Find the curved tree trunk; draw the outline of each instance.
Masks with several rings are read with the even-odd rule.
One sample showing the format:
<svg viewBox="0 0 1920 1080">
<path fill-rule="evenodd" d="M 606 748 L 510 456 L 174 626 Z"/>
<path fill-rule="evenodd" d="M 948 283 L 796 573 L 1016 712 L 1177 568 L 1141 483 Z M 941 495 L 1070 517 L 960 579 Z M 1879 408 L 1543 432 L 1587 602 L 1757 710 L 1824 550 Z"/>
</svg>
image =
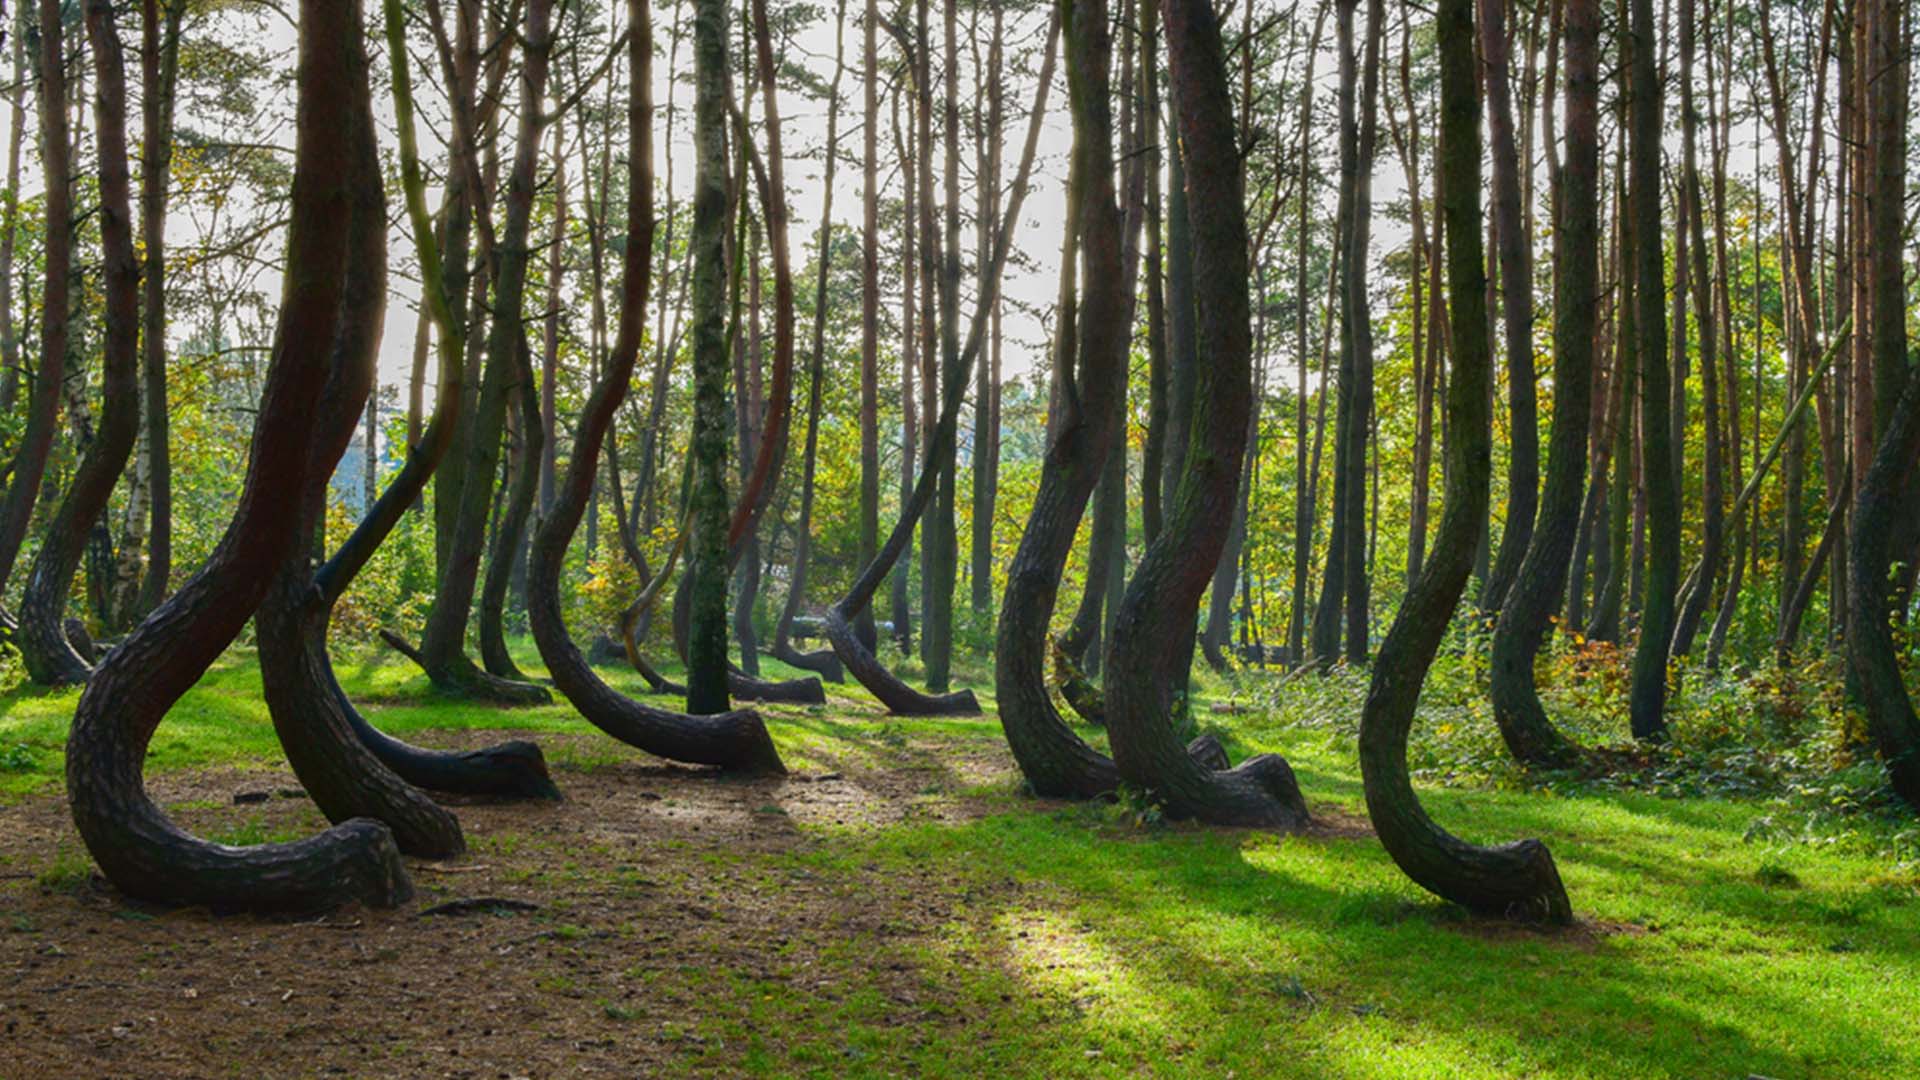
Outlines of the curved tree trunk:
<svg viewBox="0 0 1920 1080">
<path fill-rule="evenodd" d="M 912 532 L 932 498 L 938 478 L 935 466 L 942 454 L 930 453 L 914 486 L 901 506 L 900 517 L 884 545 L 863 569 L 846 595 L 825 613 L 824 629 L 836 653 L 853 677 L 896 713 L 919 715 L 979 712 L 977 701 L 969 689 L 941 695 L 921 694 L 896 677 L 859 638 L 853 623 L 870 604 L 874 594 L 912 540 Z M 1022 155 L 1011 186 L 1007 206 L 995 235 L 994 249 L 983 278 L 989 295 L 998 288 L 1028 185 L 1045 114 L 1059 27 L 1057 17 L 1050 28 Z M 957 437 L 960 407 L 972 365 L 979 355 L 992 309 L 990 302 L 977 304 L 958 363 L 947 371 L 939 416 L 930 442 L 934 450 L 951 445 Z"/>
<path fill-rule="evenodd" d="M 1168 64 L 1187 189 L 1186 203 L 1192 238 L 1198 368 L 1182 478 L 1169 504 L 1162 532 L 1142 558 L 1127 589 L 1108 649 L 1106 697 L 1113 758 L 1122 778 L 1150 793 L 1171 815 L 1227 824 L 1299 828 L 1310 819 L 1290 767 L 1278 756 L 1260 755 L 1231 770 L 1215 771 L 1195 761 L 1175 736 L 1169 717 L 1170 694 L 1185 676 L 1189 655 L 1167 644 L 1192 637 L 1199 602 L 1219 557 L 1225 536 L 1215 525 L 1232 515 L 1251 406 L 1248 238 L 1235 121 L 1218 18 L 1208 0 L 1169 0 L 1164 9 Z"/>
<path fill-rule="evenodd" d="M 1407 594 L 1379 652 L 1361 721 L 1359 748 L 1367 805 L 1376 831 L 1392 858 L 1417 884 L 1452 902 L 1495 916 L 1570 922 L 1571 908 L 1550 853 L 1536 839 L 1493 848 L 1474 846 L 1454 837 L 1428 818 L 1411 786 L 1406 763 L 1407 741 L 1424 681 L 1471 572 L 1477 535 L 1485 528 L 1491 474 L 1491 363 L 1482 248 L 1479 110 L 1476 103 L 1471 0 L 1440 0 L 1437 16 L 1441 73 L 1441 167 L 1445 173 L 1442 212 L 1448 237 L 1448 293 L 1454 363 L 1447 404 L 1451 432 L 1442 518 L 1430 558 Z"/>
<path fill-rule="evenodd" d="M 621 304 L 616 338 L 576 428 L 571 457 L 549 513 L 540 522 L 532 540 L 528 581 L 528 614 L 533 636 L 556 686 L 587 720 L 622 742 L 668 759 L 751 772 L 784 772 L 784 767 L 760 717 L 750 710 L 691 716 L 651 708 L 626 697 L 603 682 L 574 644 L 562 619 L 558 585 L 566 550 L 586 509 L 606 432 L 626 394 L 637 357 L 650 281 L 647 270 L 654 239 L 651 144 L 652 32 L 647 0 L 629 0 L 629 77 L 634 90 L 629 106 L 628 218 L 631 237 L 625 249 Z M 719 12 L 703 4 L 695 19 L 701 49 L 713 47 Z M 725 195 L 710 187 L 696 192 L 697 203 Z M 701 211 L 717 220 L 721 206 L 707 205 Z M 702 287 L 717 288 L 717 279 Z"/>
<path fill-rule="evenodd" d="M 45 686 L 86 682 L 92 667 L 69 643 L 64 624 L 68 595 L 91 529 L 105 510 L 139 433 L 139 265 L 134 252 L 131 189 L 126 133 L 126 94 L 123 52 L 111 5 L 90 1 L 85 19 L 96 67 L 96 132 L 101 200 L 99 211 L 104 267 L 105 316 L 102 371 L 102 404 L 93 438 L 43 538 L 22 596 L 15 639 L 31 678 Z"/>
<path fill-rule="evenodd" d="M 280 742 L 296 775 L 322 812 L 335 824 L 364 816 L 387 824 L 403 853 L 438 858 L 463 854 L 466 845 L 457 819 L 392 772 L 359 740 L 340 705 L 325 648 L 326 623 L 332 604 L 313 585 L 307 543 L 290 547 L 254 617 L 264 695 Z M 349 156 L 340 166 L 353 177 L 354 206 L 346 224 L 349 268 L 332 352 L 333 366 L 324 394 L 311 405 L 318 417 L 312 456 L 316 462 L 338 461 L 375 382 L 375 364 L 384 314 L 386 281 L 386 216 L 377 154 L 369 120 L 359 128 Z M 298 496 L 295 536 L 312 537 L 323 525 L 330 474 L 314 468 Z M 355 116 L 371 116 L 364 80 L 353 87 Z M 545 5 L 536 0 L 531 10 L 540 14 Z"/>
<path fill-rule="evenodd" d="M 472 751 L 443 751 L 418 748 L 380 732 L 357 710 L 339 683 L 326 650 L 325 627 L 335 604 L 408 510 L 418 506 L 422 491 L 452 444 L 464 396 L 465 336 L 449 331 L 455 324 L 439 247 L 427 212 L 414 132 L 410 77 L 399 43 L 405 40 L 398 7 L 388 5 L 386 29 L 390 54 L 403 57 L 392 71 L 403 196 L 421 268 L 423 317 L 441 328 L 437 343 L 440 371 L 434 414 L 412 444 L 406 461 L 346 541 L 311 577 L 311 594 L 306 597 L 310 654 L 288 662 L 317 665 L 319 676 L 302 689 L 306 698 L 325 692 L 357 739 L 388 769 L 409 784 L 428 790 L 470 795 L 559 798 L 537 745 L 520 739 Z"/>
<path fill-rule="evenodd" d="M 41 155 L 45 180 L 43 246 L 44 285 L 41 294 L 40 358 L 29 400 L 26 425 L 10 468 L 12 479 L 0 517 L 0 593 L 4 593 L 28 530 L 40 491 L 57 425 L 70 336 L 68 321 L 72 267 L 72 175 L 63 38 L 57 5 L 42 5 L 38 63 Z M 44 9 L 55 8 L 51 21 Z"/>
<path fill-rule="evenodd" d="M 300 12 L 297 136 L 285 297 L 259 411 L 247 478 L 233 522 L 200 573 L 144 621 L 98 670 L 79 701 L 68 743 L 65 772 L 77 830 L 109 879 L 127 893 L 153 902 L 255 910 L 310 909 L 356 900 L 386 907 L 405 901 L 412 891 L 390 829 L 379 822 L 358 818 L 303 841 L 236 848 L 200 840 L 177 828 L 146 795 L 141 773 L 147 746 L 169 707 L 190 688 L 234 638 L 267 592 L 276 571 L 302 543 L 298 494 L 334 464 L 316 451 L 345 443 L 357 416 L 329 415 L 339 430 L 324 431 L 313 402 L 323 397 L 335 365 L 335 332 L 352 272 L 343 222 L 352 220 L 358 195 L 374 202 L 378 191 L 356 192 L 351 185 L 364 177 L 348 169 L 354 143 L 372 144 L 358 3 L 303 3 Z M 42 32 L 59 37 L 58 5 L 43 5 Z"/>
<path fill-rule="evenodd" d="M 1060 337 L 1077 351 L 1055 356 L 1053 398 L 1060 406 L 1049 411 L 1048 444 L 1032 509 L 1009 569 L 994 648 L 999 717 L 1013 754 L 1033 791 L 1042 796 L 1088 798 L 1114 790 L 1120 780 L 1116 767 L 1067 728 L 1053 703 L 1046 676 L 1049 629 L 1061 577 L 1090 497 L 1117 442 L 1122 414 L 1113 403 L 1124 400 L 1130 332 L 1128 282 L 1121 274 L 1121 221 L 1112 170 L 1113 148 L 1108 77 L 1112 49 L 1105 0 L 1074 0 L 1065 5 L 1066 69 L 1074 137 L 1069 206 L 1079 207 L 1079 218 L 1066 226 L 1077 235 L 1086 270 L 1075 332 Z M 1104 560 L 1096 544 L 1089 581 Z"/>
<path fill-rule="evenodd" d="M 1538 697 L 1533 665 L 1558 605 L 1581 524 L 1593 382 L 1591 374 L 1598 303 L 1598 0 L 1566 0 L 1566 151 L 1557 194 L 1554 402 L 1546 480 L 1537 525 L 1513 588 L 1506 597 L 1491 645 L 1490 689 L 1496 721 L 1510 753 L 1525 767 L 1558 767 L 1572 763 L 1578 749 L 1552 725 Z"/>
<path fill-rule="evenodd" d="M 537 164 L 545 120 L 542 110 L 548 77 L 550 42 L 521 40 L 521 102 L 514 159 L 505 184 L 505 221 L 492 244 L 492 316 L 486 321 L 485 362 L 472 412 L 462 412 L 470 428 L 456 472 L 461 477 L 438 587 L 416 657 L 437 689 L 452 694 L 474 696 L 510 704 L 544 704 L 552 699 L 543 687 L 497 677 L 475 665 L 465 652 L 465 638 L 481 565 L 508 401 L 521 362 L 516 352 L 525 345 L 521 318 L 530 253 L 528 242 Z M 472 150 L 479 126 L 456 104 L 456 127 L 465 127 L 455 142 L 465 144 L 465 153 L 456 147 L 455 159 L 463 159 L 477 209 L 484 188 Z"/>
</svg>

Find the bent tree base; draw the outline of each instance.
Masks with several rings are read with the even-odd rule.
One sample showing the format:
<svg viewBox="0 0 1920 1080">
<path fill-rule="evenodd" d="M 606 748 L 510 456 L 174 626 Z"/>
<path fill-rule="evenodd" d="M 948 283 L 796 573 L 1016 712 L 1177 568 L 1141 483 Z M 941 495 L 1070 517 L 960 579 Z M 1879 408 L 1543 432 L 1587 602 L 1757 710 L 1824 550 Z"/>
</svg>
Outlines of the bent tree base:
<svg viewBox="0 0 1920 1080">
<path fill-rule="evenodd" d="M 969 688 L 942 694 L 926 694 L 914 689 L 894 674 L 860 641 L 852 623 L 859 613 L 847 611 L 842 604 L 828 610 L 823 620 L 824 630 L 837 655 L 851 675 L 895 714 L 921 716 L 960 715 L 978 715 L 981 711 L 976 697 Z"/>
<path fill-rule="evenodd" d="M 67 746 L 66 779 L 74 823 L 100 868 L 124 893 L 154 902 L 251 911 L 312 910 L 355 900 L 382 907 L 402 903 L 413 894 L 392 833 L 384 823 L 355 818 L 299 842 L 236 847 L 196 839 L 174 825 L 147 795 L 141 771 L 152 737 L 169 709 L 208 669 L 258 608 L 277 572 L 303 541 L 298 493 L 331 469 L 345 443 L 345 430 L 323 430 L 314 409 L 336 368 L 334 344 L 342 327 L 378 320 L 378 310 L 357 310 L 345 297 L 385 299 L 380 288 L 354 292 L 349 283 L 358 274 L 385 272 L 358 258 L 339 223 L 354 221 L 357 208 L 379 203 L 379 176 L 343 164 L 372 158 L 374 140 L 359 3 L 302 3 L 299 12 L 297 141 L 286 259 L 287 287 L 256 420 L 247 476 L 234 517 L 201 571 L 137 627 L 94 673 L 76 708 Z M 42 32 L 60 33 L 58 5 L 42 7 Z"/>
<path fill-rule="evenodd" d="M 502 678 L 484 670 L 462 654 L 449 664 L 436 666 L 429 663 L 421 651 L 394 631 L 382 628 L 378 633 L 382 641 L 420 667 L 437 691 L 449 696 L 511 706 L 534 706 L 550 704 L 553 696 L 545 687 L 531 683 Z"/>
<path fill-rule="evenodd" d="M 651 89 L 652 40 L 649 4 L 630 2 L 628 45 L 632 93 L 628 110 L 629 137 L 627 213 L 634 230 L 623 257 L 623 280 L 618 329 L 600 377 L 594 384 L 576 427 L 572 456 L 549 509 L 536 527 L 529 554 L 526 604 L 531 631 L 554 684 L 583 717 L 617 740 L 669 760 L 714 766 L 741 773 L 785 773 L 784 765 L 760 716 L 749 709 L 699 717 L 652 708 L 623 695 L 600 679 L 573 641 L 562 618 L 559 583 L 566 552 L 586 509 L 606 434 L 627 391 L 638 352 L 649 284 L 648 261 L 653 248 Z"/>
<path fill-rule="evenodd" d="M 1446 412 L 1451 432 L 1442 516 L 1430 558 L 1410 588 L 1379 651 L 1360 724 L 1359 755 L 1369 816 L 1384 847 L 1411 880 L 1442 898 L 1492 917 L 1563 924 L 1572 921 L 1570 902 L 1549 851 L 1535 839 L 1485 848 L 1463 842 L 1430 820 L 1412 787 L 1406 757 L 1408 739 L 1426 677 L 1467 583 L 1490 500 L 1492 364 L 1486 313 L 1486 278 L 1481 246 L 1479 108 L 1475 88 L 1474 26 L 1470 0 L 1440 0 L 1437 17 L 1441 71 L 1444 221 L 1448 237 L 1449 312 L 1455 348 Z"/>
<path fill-rule="evenodd" d="M 339 683 L 330 661 L 323 656 L 325 677 L 341 713 L 357 740 L 390 771 L 417 788 L 449 794 L 516 799 L 560 800 L 563 796 L 551 777 L 540 746 L 528 740 L 518 738 L 475 750 L 447 751 L 417 747 L 380 731 L 355 707 Z"/>
<path fill-rule="evenodd" d="M 841 684 L 845 683 L 845 670 L 837 655 L 830 649 L 806 651 L 800 651 L 788 642 L 778 640 L 768 651 L 771 656 L 793 667 L 813 672 L 826 682 Z"/>
</svg>

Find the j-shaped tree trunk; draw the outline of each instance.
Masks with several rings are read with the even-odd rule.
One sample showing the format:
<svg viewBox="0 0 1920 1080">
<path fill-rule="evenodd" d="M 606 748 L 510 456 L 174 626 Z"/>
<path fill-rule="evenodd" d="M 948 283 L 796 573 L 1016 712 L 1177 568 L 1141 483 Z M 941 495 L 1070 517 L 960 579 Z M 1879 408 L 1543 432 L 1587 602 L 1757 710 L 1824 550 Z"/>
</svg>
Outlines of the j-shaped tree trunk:
<svg viewBox="0 0 1920 1080">
<path fill-rule="evenodd" d="M 1377 656 L 1361 720 L 1359 751 L 1369 815 L 1384 847 L 1414 882 L 1448 900 L 1489 915 L 1564 923 L 1571 920 L 1571 907 L 1549 851 L 1535 839 L 1487 849 L 1459 840 L 1429 819 L 1411 785 L 1406 761 L 1407 741 L 1424 681 L 1470 575 L 1478 535 L 1485 529 L 1491 474 L 1491 362 L 1482 239 L 1479 113 L 1476 98 L 1472 0 L 1440 0 L 1436 17 L 1441 70 L 1440 167 L 1444 172 L 1442 212 L 1448 243 L 1448 292 L 1453 362 L 1447 401 L 1450 434 L 1442 517 L 1431 555 L 1406 595 Z"/>
<path fill-rule="evenodd" d="M 825 339 L 831 254 L 833 188 L 837 165 L 841 77 L 844 73 L 845 0 L 836 5 L 836 42 L 834 74 L 828 92 L 828 124 L 821 224 L 818 245 L 807 408 L 807 424 L 803 454 L 801 500 L 788 595 L 776 624 L 771 654 L 792 666 L 814 671 L 830 682 L 844 682 L 844 669 L 830 649 L 802 653 L 791 642 L 792 625 L 804 601 L 812 538 L 812 520 L 823 387 Z"/>
<path fill-rule="evenodd" d="M 1032 509 L 1009 569 L 996 638 L 996 687 L 1001 725 L 1030 788 L 1042 796 L 1088 798 L 1112 791 L 1120 781 L 1114 764 L 1075 735 L 1056 711 L 1048 685 L 1049 630 L 1062 573 L 1090 497 L 1118 440 L 1122 415 L 1114 402 L 1125 401 L 1131 284 L 1121 273 L 1122 222 L 1112 170 L 1113 146 L 1108 75 L 1112 49 L 1105 0 L 1069 0 L 1060 6 L 1065 20 L 1067 86 L 1074 134 L 1068 206 L 1078 208 L 1079 220 L 1066 226 L 1076 234 L 1086 273 L 1078 302 L 1062 309 L 1077 312 L 1077 330 L 1058 337 L 1075 351 L 1055 356 L 1053 400 L 1060 405 L 1049 412 L 1048 444 Z"/>
<path fill-rule="evenodd" d="M 1547 475 L 1537 525 L 1511 591 L 1504 602 L 1491 646 L 1490 688 L 1496 721 L 1510 753 L 1525 767 L 1557 767 L 1572 763 L 1578 750 L 1550 721 L 1536 691 L 1534 663 L 1558 605 L 1581 524 L 1591 409 L 1594 339 L 1598 302 L 1598 0 L 1565 0 L 1566 147 L 1556 200 L 1558 218 L 1555 250 L 1554 409 L 1548 452 Z"/>
<path fill-rule="evenodd" d="M 556 687 L 587 720 L 622 742 L 671 760 L 750 772 L 785 772 L 761 718 L 750 710 L 726 711 L 724 681 L 716 687 L 723 708 L 711 714 L 686 715 L 641 705 L 604 683 L 573 642 L 562 618 L 559 583 L 568 546 L 587 507 L 606 434 L 626 394 L 638 355 L 650 284 L 649 266 L 655 229 L 652 195 L 652 31 L 647 0 L 628 0 L 630 85 L 627 208 L 630 238 L 624 250 L 622 292 L 615 339 L 577 425 L 569 461 L 549 513 L 542 518 L 532 541 L 528 581 L 528 614 L 533 636 Z M 695 336 L 718 350 L 719 272 L 715 251 L 696 262 Z M 694 202 L 701 224 L 693 234 L 718 248 L 717 224 L 724 212 L 724 184 L 697 185 Z M 713 62 L 712 50 L 724 47 L 724 11 L 704 0 L 695 15 L 696 43 L 704 65 Z M 724 100 L 712 97 L 715 87 L 701 87 L 702 125 L 723 123 Z M 725 617 L 723 595 L 718 614 L 722 676 L 724 680 Z"/>
<path fill-rule="evenodd" d="M 386 767 L 357 736 L 340 703 L 325 648 L 326 623 L 333 604 L 314 586 L 307 543 L 290 546 L 254 616 L 263 690 L 277 734 L 296 775 L 324 814 L 335 824 L 364 817 L 386 823 L 403 853 L 436 859 L 461 854 L 466 845 L 457 819 Z M 351 174 L 354 204 L 346 221 L 349 266 L 332 351 L 332 370 L 323 394 L 310 405 L 317 416 L 312 456 L 317 463 L 338 461 L 372 390 L 385 305 L 386 275 L 386 217 L 379 164 L 370 125 L 361 124 L 343 166 Z M 312 537 L 324 521 L 330 474 L 316 467 L 295 494 L 296 536 Z M 355 118 L 371 116 L 365 79 L 351 85 Z"/>
<path fill-rule="evenodd" d="M 521 316 L 530 256 L 529 240 L 536 171 L 547 114 L 543 112 L 551 49 L 550 33 L 518 35 L 521 54 L 521 97 L 514 159 L 505 183 L 505 219 L 497 238 L 483 245 L 492 249 L 491 317 L 486 321 L 485 360 L 477 398 L 465 420 L 471 426 L 457 473 L 461 476 L 438 587 L 415 658 L 440 691 L 515 704 L 539 704 L 552 700 L 544 687 L 498 677 L 475 665 L 464 648 L 481 565 L 506 413 L 525 342 Z M 466 169 L 469 191 L 485 191 L 474 148 L 477 126 L 468 111 L 456 104 L 457 149 L 455 169 Z M 474 204 L 484 234 L 491 231 L 477 195 Z"/>
<path fill-rule="evenodd" d="M 89 0 L 85 19 L 96 70 L 96 124 L 105 305 L 102 371 L 102 403 L 93 438 L 40 544 L 22 597 L 15 639 L 31 678 L 45 686 L 86 682 L 92 666 L 69 642 L 64 625 L 68 595 L 91 529 L 104 511 L 133 448 L 139 428 L 139 265 L 134 251 L 131 188 L 126 132 L 127 108 L 123 50 L 111 3 Z"/>
<path fill-rule="evenodd" d="M 1298 829 L 1310 819 L 1290 767 L 1278 756 L 1260 755 L 1231 770 L 1215 770 L 1195 761 L 1175 736 L 1169 715 L 1171 693 L 1185 676 L 1189 655 L 1168 642 L 1191 641 L 1198 607 L 1225 542 L 1219 525 L 1232 515 L 1251 408 L 1251 360 L 1248 237 L 1236 123 L 1218 17 L 1208 0 L 1168 0 L 1164 9 L 1167 62 L 1187 191 L 1185 200 L 1192 240 L 1197 369 L 1182 477 L 1169 502 L 1162 532 L 1140 560 L 1121 605 L 1108 648 L 1106 687 L 1109 728 L 1115 763 L 1123 779 L 1149 793 L 1171 815 L 1218 823 Z"/>
<path fill-rule="evenodd" d="M 860 639 L 854 625 L 911 541 L 913 530 L 933 497 L 941 453 L 929 453 L 919 476 L 902 505 L 899 518 L 884 545 L 863 568 L 846 595 L 825 613 L 824 628 L 837 656 L 858 681 L 897 714 L 924 715 L 979 712 L 977 701 L 969 689 L 931 696 L 913 689 L 888 670 Z M 1024 200 L 1044 119 L 1059 29 L 1057 16 L 1050 27 L 1025 141 L 985 275 L 985 302 L 998 287 Z M 960 407 L 972 365 L 979 356 L 992 310 L 991 302 L 977 303 L 958 362 L 947 370 L 931 444 L 935 451 L 951 446 L 957 437 Z"/>
<path fill-rule="evenodd" d="M 422 316 L 440 329 L 436 342 L 440 372 L 434 414 L 411 444 L 406 461 L 346 541 L 311 577 L 311 590 L 303 599 L 310 652 L 289 662 L 318 666 L 317 682 L 361 743 L 387 768 L 408 784 L 428 790 L 470 795 L 559 798 L 538 746 L 521 739 L 470 751 L 442 751 L 415 747 L 381 732 L 358 711 L 339 684 L 325 646 L 326 625 L 334 605 L 409 509 L 418 506 L 422 492 L 451 446 L 463 402 L 466 371 L 465 336 L 455 332 L 448 281 L 427 209 L 415 138 L 410 73 L 399 43 L 405 40 L 398 4 L 387 4 L 385 14 L 390 55 L 401 57 L 392 70 L 396 125 L 399 135 L 401 188 L 422 277 Z M 315 683 L 309 683 L 303 693 L 311 697 Z"/>
<path fill-rule="evenodd" d="M 353 272 L 345 224 L 362 205 L 378 203 L 379 191 L 356 192 L 353 147 L 372 145 L 360 4 L 306 2 L 300 6 L 297 133 L 286 270 L 287 284 L 256 424 L 247 477 L 234 518 L 201 572 L 143 622 L 97 671 L 78 703 L 66 754 L 67 786 L 76 827 L 108 879 L 128 894 L 161 903 L 258 910 L 323 908 L 354 900 L 387 907 L 405 901 L 413 892 L 389 827 L 357 818 L 304 841 L 237 848 L 197 839 L 171 822 L 145 792 L 141 770 L 149 742 L 171 705 L 189 689 L 236 636 L 265 595 L 277 570 L 307 538 L 300 534 L 300 493 L 335 464 L 315 453 L 322 446 L 345 443 L 357 418 L 346 412 L 339 431 L 320 431 L 321 413 L 313 407 L 338 369 L 334 349 Z M 59 33 L 59 7 L 43 4 L 42 33 Z"/>
</svg>

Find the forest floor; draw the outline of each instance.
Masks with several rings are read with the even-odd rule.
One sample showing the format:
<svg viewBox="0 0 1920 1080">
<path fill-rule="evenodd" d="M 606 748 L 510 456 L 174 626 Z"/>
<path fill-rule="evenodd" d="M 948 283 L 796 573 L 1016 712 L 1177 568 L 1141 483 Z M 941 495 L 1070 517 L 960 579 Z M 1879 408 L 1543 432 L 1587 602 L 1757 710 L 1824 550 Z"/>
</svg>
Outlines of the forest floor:
<svg viewBox="0 0 1920 1080">
<path fill-rule="evenodd" d="M 638 1075 L 1396 1077 L 1891 1077 L 1920 1075 L 1920 878 L 1911 867 L 1839 846 L 1754 841 L 1760 801 L 1599 791 L 1559 795 L 1422 784 L 1430 811 L 1453 831 L 1483 841 L 1536 835 L 1551 846 L 1582 922 L 1565 933 L 1513 929 L 1470 919 L 1407 883 L 1367 829 L 1350 739 L 1340 728 L 1281 724 L 1259 709 L 1202 712 L 1235 754 L 1276 750 L 1290 758 L 1322 824 L 1301 837 L 1164 824 L 1126 804 L 1073 805 L 1025 797 L 995 719 L 895 720 L 860 693 L 835 689 L 827 706 L 767 710 L 790 776 L 748 781 L 662 765 L 597 734 L 563 706 L 513 712 L 429 700 L 425 682 L 397 663 L 374 657 L 343 665 L 342 679 L 378 723 L 421 744 L 462 748 L 533 731 L 567 800 L 555 805 L 460 802 L 471 853 L 455 863 L 411 863 L 418 896 L 405 907 L 282 920 L 156 909 L 124 899 L 95 874 L 59 791 L 60 747 L 76 694 L 22 691 L 0 699 L 0 1077 L 530 1077 Z M 250 657 L 236 651 L 175 709 L 152 744 L 148 787 L 179 823 L 234 845 L 308 835 L 325 824 L 276 755 Z M 431 915 L 434 905 L 483 897 L 521 903 Z"/>
</svg>

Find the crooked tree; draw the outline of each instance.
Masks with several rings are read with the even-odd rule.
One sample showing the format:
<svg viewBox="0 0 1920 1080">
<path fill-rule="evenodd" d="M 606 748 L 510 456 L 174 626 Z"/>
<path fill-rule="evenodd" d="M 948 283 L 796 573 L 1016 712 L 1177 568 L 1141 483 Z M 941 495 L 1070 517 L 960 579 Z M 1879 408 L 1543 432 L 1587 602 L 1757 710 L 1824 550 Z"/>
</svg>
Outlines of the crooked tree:
<svg viewBox="0 0 1920 1080">
<path fill-rule="evenodd" d="M 1568 922 L 1571 908 L 1549 851 L 1535 839 L 1487 849 L 1461 841 L 1430 820 L 1411 786 L 1406 760 L 1407 742 L 1423 685 L 1470 575 L 1478 538 L 1486 526 L 1491 470 L 1491 354 L 1482 243 L 1480 118 L 1476 92 L 1472 0 L 1440 0 L 1436 14 L 1441 71 L 1440 166 L 1444 173 L 1441 209 L 1447 238 L 1447 288 L 1453 360 L 1446 407 L 1450 430 L 1442 515 L 1432 552 L 1406 595 L 1377 656 L 1360 726 L 1359 749 L 1367 806 L 1377 834 L 1393 859 L 1416 883 L 1450 901 L 1493 916 Z"/>
<path fill-rule="evenodd" d="M 160 903 L 260 910 L 317 908 L 357 899 L 377 906 L 402 903 L 412 891 L 390 829 L 377 821 L 357 818 L 298 842 L 232 847 L 195 838 L 170 821 L 145 792 L 141 771 L 147 746 L 169 707 L 190 688 L 243 628 L 290 552 L 302 544 L 300 503 L 311 477 L 332 471 L 326 448 L 345 443 L 358 419 L 356 411 L 314 409 L 343 369 L 338 331 L 379 321 L 384 290 L 353 287 L 354 277 L 369 272 L 376 252 L 356 251 L 351 236 L 384 238 L 384 212 L 375 226 L 353 230 L 349 223 L 380 207 L 379 175 L 351 164 L 371 159 L 375 139 L 358 2 L 300 4 L 295 156 L 284 290 L 243 490 L 233 520 L 201 570 L 129 635 L 95 672 L 76 709 L 66 753 L 67 784 L 75 825 L 108 879 L 130 895 Z M 58 5 L 45 4 L 41 30 L 58 29 Z"/>
</svg>

